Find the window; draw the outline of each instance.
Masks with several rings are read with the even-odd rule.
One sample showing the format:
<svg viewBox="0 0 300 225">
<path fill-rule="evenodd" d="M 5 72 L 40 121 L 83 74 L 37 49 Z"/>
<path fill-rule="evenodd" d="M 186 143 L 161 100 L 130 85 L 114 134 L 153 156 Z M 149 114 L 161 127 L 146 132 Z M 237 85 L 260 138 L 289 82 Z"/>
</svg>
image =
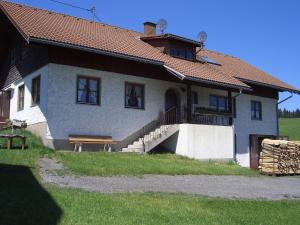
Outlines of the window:
<svg viewBox="0 0 300 225">
<path fill-rule="evenodd" d="M 261 102 L 257 101 L 251 101 L 251 119 L 254 120 L 262 120 L 262 106 Z"/>
<path fill-rule="evenodd" d="M 219 111 L 228 111 L 228 102 L 227 97 L 221 96 L 211 95 L 210 98 L 210 106 L 211 108 L 216 110 Z"/>
<path fill-rule="evenodd" d="M 92 78 L 88 77 L 78 76 L 77 81 L 77 103 L 82 104 L 99 105 L 100 103 L 100 99 L 99 95 L 100 91 L 100 79 L 96 78 Z"/>
<path fill-rule="evenodd" d="M 32 96 L 32 106 L 38 105 L 40 102 L 40 76 L 37 77 L 32 80 L 31 94 Z"/>
<path fill-rule="evenodd" d="M 193 57 L 193 52 L 191 50 L 187 50 L 186 53 L 186 59 L 191 60 L 193 60 L 194 56 Z"/>
<path fill-rule="evenodd" d="M 125 83 L 125 107 L 128 108 L 144 109 L 144 85 L 142 84 L 129 83 Z"/>
<path fill-rule="evenodd" d="M 170 50 L 170 54 L 171 56 L 184 59 L 193 60 L 193 51 L 189 49 L 183 48 L 171 48 Z"/>
<path fill-rule="evenodd" d="M 192 104 L 198 105 L 198 93 L 196 92 L 192 92 Z"/>
<path fill-rule="evenodd" d="M 186 58 L 186 50 L 184 49 L 179 49 L 179 57 L 182 58 Z"/>
<path fill-rule="evenodd" d="M 170 51 L 170 55 L 176 57 L 178 57 L 177 49 L 173 48 L 171 48 Z"/>
<path fill-rule="evenodd" d="M 18 91 L 18 111 L 20 111 L 24 109 L 24 85 L 20 85 L 22 86 L 19 86 Z"/>
</svg>

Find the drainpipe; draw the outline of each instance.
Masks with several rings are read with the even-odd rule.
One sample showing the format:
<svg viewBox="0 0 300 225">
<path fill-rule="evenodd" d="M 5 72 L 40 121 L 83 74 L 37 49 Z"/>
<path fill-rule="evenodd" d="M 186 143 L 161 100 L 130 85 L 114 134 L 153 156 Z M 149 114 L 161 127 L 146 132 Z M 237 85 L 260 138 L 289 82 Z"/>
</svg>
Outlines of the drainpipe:
<svg viewBox="0 0 300 225">
<path fill-rule="evenodd" d="M 234 161 L 237 162 L 236 154 L 237 154 L 236 138 L 235 127 L 233 122 L 234 130 Z M 239 93 L 234 96 L 232 96 L 232 99 L 236 99 L 238 96 L 242 95 L 242 88 L 241 90 L 240 88 Z"/>
<path fill-rule="evenodd" d="M 286 98 L 278 102 L 277 101 L 276 109 L 277 111 L 276 116 L 277 118 L 276 117 L 277 123 L 277 136 L 279 136 L 279 117 L 278 106 L 282 103 L 292 98 L 293 96 L 293 92 L 290 92 L 290 96 L 289 96 Z"/>
</svg>

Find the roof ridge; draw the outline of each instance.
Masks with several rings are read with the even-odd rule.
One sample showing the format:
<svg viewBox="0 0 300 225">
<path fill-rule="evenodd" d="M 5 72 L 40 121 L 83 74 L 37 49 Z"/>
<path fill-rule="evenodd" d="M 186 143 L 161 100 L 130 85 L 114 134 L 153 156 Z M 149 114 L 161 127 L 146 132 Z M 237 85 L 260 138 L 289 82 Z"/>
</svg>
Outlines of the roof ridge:
<svg viewBox="0 0 300 225">
<path fill-rule="evenodd" d="M 63 16 L 64 17 L 68 17 L 72 18 L 76 20 L 82 20 L 90 23 L 94 23 L 99 25 L 106 26 L 117 29 L 125 31 L 135 32 L 133 33 L 141 34 L 141 32 L 137 31 L 136 31 L 132 29 L 123 28 L 119 26 L 113 25 L 106 23 L 100 22 L 96 22 L 85 18 L 74 16 L 67 14 L 58 12 L 51 10 L 40 8 L 39 8 L 32 6 L 24 4 L 16 3 L 17 2 L 12 2 L 5 0 L 0 0 L 0 4 L 3 3 L 17 6 L 21 7 L 25 7 L 31 9 L 40 11 L 47 12 L 50 14 L 54 14 Z"/>
</svg>

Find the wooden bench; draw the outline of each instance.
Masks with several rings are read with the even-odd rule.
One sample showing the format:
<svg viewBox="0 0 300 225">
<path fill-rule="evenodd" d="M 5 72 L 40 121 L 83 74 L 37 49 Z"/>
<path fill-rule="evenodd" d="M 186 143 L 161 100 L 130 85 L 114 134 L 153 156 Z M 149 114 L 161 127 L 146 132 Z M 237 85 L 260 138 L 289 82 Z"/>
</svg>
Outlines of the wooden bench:
<svg viewBox="0 0 300 225">
<path fill-rule="evenodd" d="M 8 134 L 0 134 L 0 138 L 5 139 L 7 139 L 7 148 L 9 151 L 12 147 L 13 145 L 13 139 L 14 139 L 18 138 L 22 140 L 21 141 L 22 150 L 25 150 L 26 141 L 26 137 L 22 135 Z"/>
<path fill-rule="evenodd" d="M 76 151 L 81 152 L 82 150 L 82 144 L 103 144 L 104 146 L 104 147 L 105 152 L 108 147 L 108 151 L 111 151 L 111 145 L 115 143 L 112 139 L 112 137 L 110 136 L 97 136 L 79 135 L 69 135 L 69 140 L 70 144 L 75 144 L 74 151 L 75 153 Z"/>
</svg>

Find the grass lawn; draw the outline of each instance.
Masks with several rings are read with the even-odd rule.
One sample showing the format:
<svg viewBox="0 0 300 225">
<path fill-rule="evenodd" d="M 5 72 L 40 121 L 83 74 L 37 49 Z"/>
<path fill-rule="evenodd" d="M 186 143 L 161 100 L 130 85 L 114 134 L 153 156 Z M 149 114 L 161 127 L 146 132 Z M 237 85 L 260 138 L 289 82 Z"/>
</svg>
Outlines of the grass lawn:
<svg viewBox="0 0 300 225">
<path fill-rule="evenodd" d="M 195 175 L 199 175 L 203 174 L 208 175 L 233 175 L 256 176 L 260 175 L 255 171 L 245 168 L 239 166 L 233 162 L 202 161 L 194 160 L 172 154 L 145 154 L 123 153 L 91 152 L 73 153 L 75 152 L 54 152 L 42 146 L 41 141 L 29 132 L 25 132 L 29 149 L 23 152 L 21 151 L 5 151 L 5 154 L 0 155 L 0 162 L 9 160 L 14 165 L 27 165 L 34 166 L 38 158 L 44 155 L 61 161 L 71 171 L 75 174 L 81 175 L 98 176 L 129 175 L 159 174 L 176 175 L 186 175 L 190 174 Z M 0 146 L 6 147 L 6 143 L 2 141 Z M 22 133 L 22 131 L 17 131 L 18 133 Z"/>
<path fill-rule="evenodd" d="M 296 140 L 300 141 L 300 118 L 280 118 L 279 121 L 280 135 L 285 135 L 290 137 L 290 140 Z"/>
<path fill-rule="evenodd" d="M 290 225 L 299 224 L 300 218 L 300 201 L 277 201 L 229 200 L 208 198 L 197 196 L 178 194 L 147 193 L 141 194 L 101 194 L 60 188 L 49 185 L 41 185 L 36 162 L 39 157 L 46 155 L 53 157 L 57 156 L 53 151 L 43 148 L 37 140 L 31 135 L 29 138 L 30 148 L 25 151 L 15 150 L 9 151 L 0 149 L 0 225 L 58 225 L 109 224 L 131 224 L 146 225 L 169 224 L 180 225 L 184 224 L 229 225 L 251 224 L 256 225 L 262 224 L 267 225 L 283 224 Z M 164 155 L 160 163 L 169 162 L 173 155 Z M 96 157 L 96 154 L 81 154 L 82 163 L 85 157 Z M 149 156 L 154 163 L 157 156 Z M 59 157 L 67 157 L 64 152 Z M 185 158 L 175 158 L 187 162 Z M 98 154 L 104 158 L 107 154 Z M 123 157 L 129 157 L 126 153 Z M 128 160 L 128 164 L 133 163 Z M 189 163 L 197 163 L 192 161 Z"/>
<path fill-rule="evenodd" d="M 243 168 L 232 162 L 200 161 L 190 159 L 172 154 L 151 154 L 117 153 L 109 153 L 103 152 L 99 153 L 83 152 L 81 153 L 59 152 L 54 156 L 64 163 L 73 173 L 82 175 L 99 176 L 126 175 L 160 174 L 179 175 L 193 174 L 194 175 L 200 174 L 221 175 L 236 175 L 257 176 L 258 173 L 249 169 Z"/>
<path fill-rule="evenodd" d="M 229 225 L 251 224 L 255 225 L 262 224 L 272 225 L 282 224 L 291 225 L 298 224 L 300 219 L 300 201 L 250 201 L 214 199 L 196 196 L 179 194 L 164 194 L 156 193 L 134 194 L 101 194 L 68 189 L 62 189 L 47 185 L 41 185 L 35 172 L 37 168 L 13 165 L 7 165 L 11 162 L 7 161 L 5 165 L 0 163 L 0 224 L 15 225 L 56 225 L 109 224 L 113 225 L 120 224 L 124 225 L 128 224 L 146 225 L 171 224 L 175 225 L 190 224 L 199 224 L 208 225 L 212 224 Z M 0 155 L 7 153 L 2 151 Z"/>
</svg>

